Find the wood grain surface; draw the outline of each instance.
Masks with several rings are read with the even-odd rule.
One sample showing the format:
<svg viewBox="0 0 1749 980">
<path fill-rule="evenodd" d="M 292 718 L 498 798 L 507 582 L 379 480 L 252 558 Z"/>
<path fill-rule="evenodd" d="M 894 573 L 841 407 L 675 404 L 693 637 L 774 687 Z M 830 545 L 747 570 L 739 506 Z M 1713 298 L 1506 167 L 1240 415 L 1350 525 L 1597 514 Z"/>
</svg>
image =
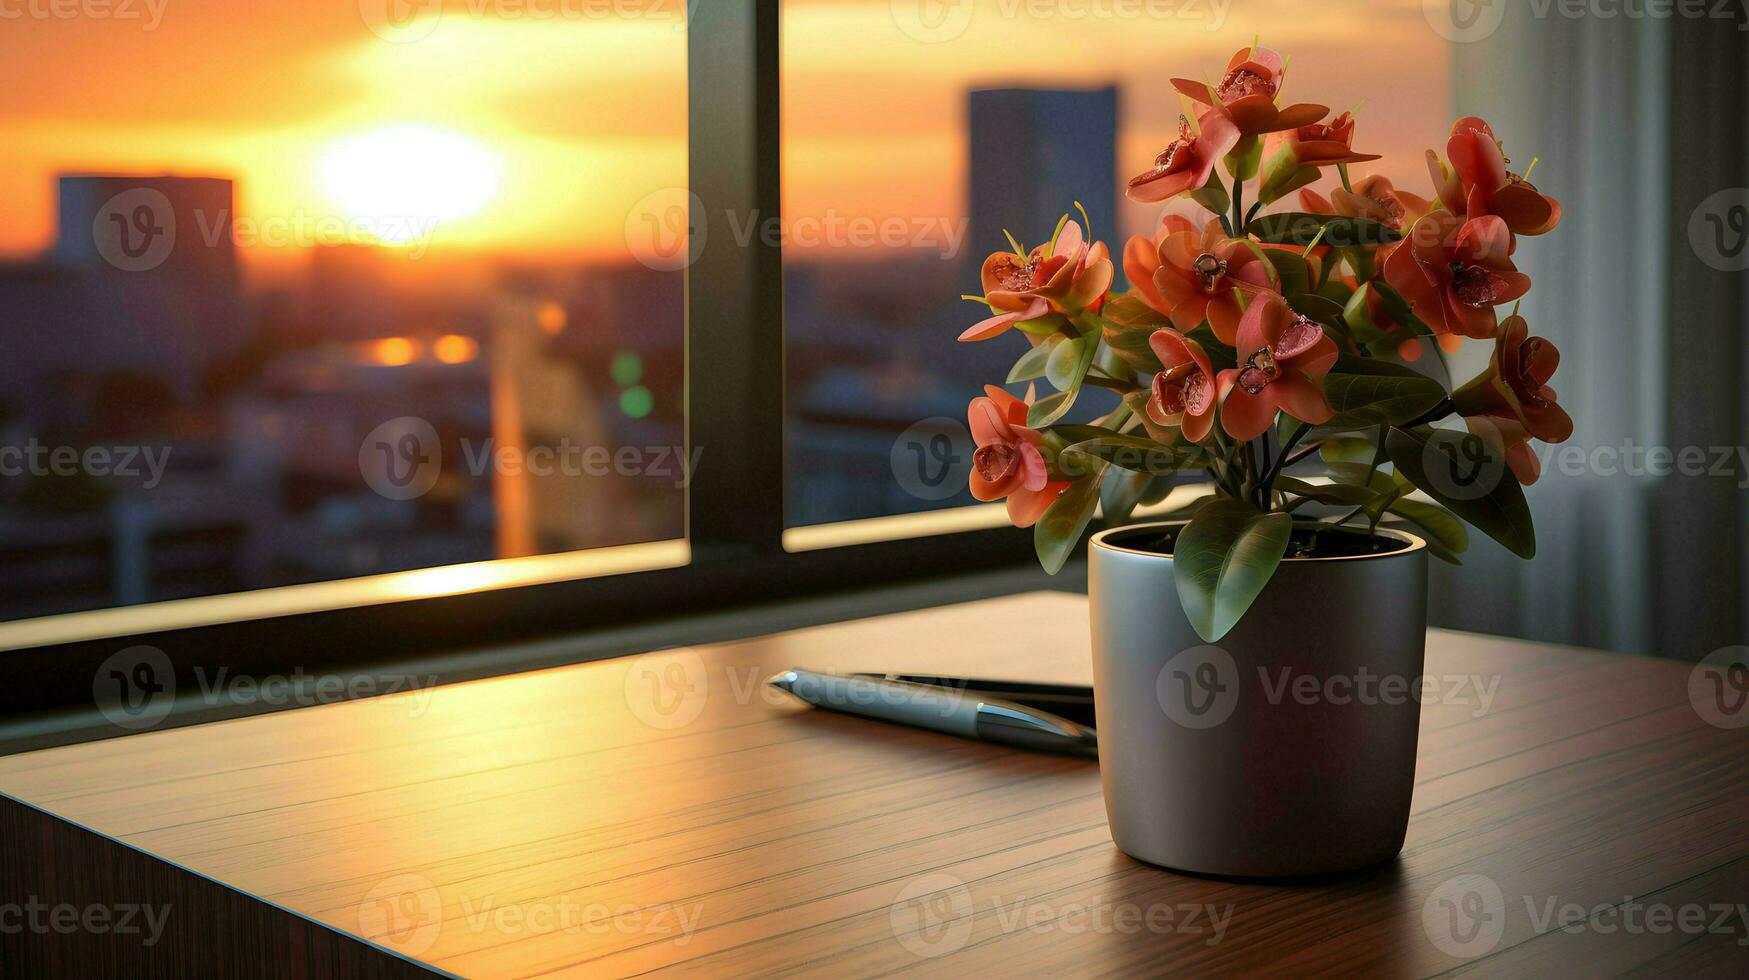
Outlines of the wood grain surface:
<svg viewBox="0 0 1749 980">
<path fill-rule="evenodd" d="M 1415 802 L 1406 849 L 1395 863 L 1358 877 L 1316 882 L 1239 882 L 1179 875 L 1129 860 L 1110 844 L 1094 762 L 1033 754 L 801 708 L 761 684 L 781 667 L 902 670 L 1086 683 L 1089 675 L 1085 598 L 1039 593 L 827 626 L 732 644 L 676 650 L 0 758 L 0 791 L 236 888 L 452 973 L 468 977 L 629 976 L 659 970 L 710 975 L 1086 975 L 1231 972 L 1546 975 L 1749 974 L 1749 731 L 1708 724 L 1690 700 L 1691 665 L 1436 631 L 1429 635 L 1428 668 L 1440 691 L 1424 708 Z"/>
</svg>

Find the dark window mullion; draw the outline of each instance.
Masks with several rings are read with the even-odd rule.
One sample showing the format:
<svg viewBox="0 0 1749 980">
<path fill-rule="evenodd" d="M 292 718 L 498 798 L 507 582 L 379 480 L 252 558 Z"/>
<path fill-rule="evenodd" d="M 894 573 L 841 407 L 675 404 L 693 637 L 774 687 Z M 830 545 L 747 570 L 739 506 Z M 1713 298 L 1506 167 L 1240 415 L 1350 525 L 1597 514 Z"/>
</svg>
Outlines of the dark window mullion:
<svg viewBox="0 0 1749 980">
<path fill-rule="evenodd" d="M 693 5 L 688 31 L 689 181 L 695 198 L 691 226 L 704 240 L 688 269 L 686 299 L 685 419 L 689 450 L 703 450 L 687 498 L 687 529 L 696 562 L 780 551 L 784 517 L 784 384 L 781 246 L 762 232 L 780 218 L 779 0 L 712 0 Z"/>
</svg>

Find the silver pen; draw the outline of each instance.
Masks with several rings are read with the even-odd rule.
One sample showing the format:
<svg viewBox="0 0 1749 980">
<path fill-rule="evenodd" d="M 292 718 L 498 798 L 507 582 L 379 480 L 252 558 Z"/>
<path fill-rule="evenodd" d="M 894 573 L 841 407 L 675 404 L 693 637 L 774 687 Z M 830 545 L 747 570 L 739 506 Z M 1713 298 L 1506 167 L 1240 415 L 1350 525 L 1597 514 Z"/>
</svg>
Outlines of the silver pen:
<svg viewBox="0 0 1749 980">
<path fill-rule="evenodd" d="M 1033 750 L 1088 756 L 1097 755 L 1094 730 L 1043 711 L 950 688 L 878 677 L 829 675 L 793 668 L 774 675 L 767 683 L 811 705 L 854 715 Z"/>
</svg>

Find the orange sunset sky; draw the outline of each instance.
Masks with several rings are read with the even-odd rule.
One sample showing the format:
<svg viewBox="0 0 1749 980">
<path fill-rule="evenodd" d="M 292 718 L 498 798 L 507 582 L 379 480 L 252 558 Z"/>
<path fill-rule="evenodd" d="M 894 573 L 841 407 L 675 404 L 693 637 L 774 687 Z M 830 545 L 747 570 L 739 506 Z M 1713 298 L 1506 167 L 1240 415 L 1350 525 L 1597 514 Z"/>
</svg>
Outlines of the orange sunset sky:
<svg viewBox="0 0 1749 980">
<path fill-rule="evenodd" d="M 55 173 L 72 170 L 222 175 L 237 180 L 239 218 L 361 215 L 379 198 L 444 212 L 432 248 L 623 259 L 627 213 L 651 192 L 685 184 L 685 34 L 675 0 L 650 0 L 642 16 L 601 16 L 587 0 L 524 0 L 495 9 L 491 0 L 458 0 L 406 28 L 418 38 L 397 43 L 375 34 L 360 11 L 370 0 L 168 0 L 154 31 L 136 21 L 19 19 L 0 28 L 0 256 L 33 255 L 53 239 Z M 965 91 L 982 85 L 1122 86 L 1119 170 L 1139 172 L 1171 137 L 1180 103 L 1166 80 L 1175 75 L 1215 78 L 1232 52 L 1260 33 L 1265 44 L 1293 53 L 1286 98 L 1349 109 L 1364 99 L 1357 145 L 1386 155 L 1379 168 L 1425 194 L 1421 149 L 1441 145 L 1450 122 L 1446 43 L 1427 26 L 1420 1 L 1180 0 L 1178 17 L 1129 16 L 1148 7 L 1138 0 L 980 0 L 962 34 L 940 43 L 922 43 L 900 29 L 892 0 L 787 0 L 783 28 L 786 211 L 792 216 L 959 217 L 966 205 Z M 1153 210 L 1126 206 L 1123 232 L 1143 231 Z"/>
</svg>

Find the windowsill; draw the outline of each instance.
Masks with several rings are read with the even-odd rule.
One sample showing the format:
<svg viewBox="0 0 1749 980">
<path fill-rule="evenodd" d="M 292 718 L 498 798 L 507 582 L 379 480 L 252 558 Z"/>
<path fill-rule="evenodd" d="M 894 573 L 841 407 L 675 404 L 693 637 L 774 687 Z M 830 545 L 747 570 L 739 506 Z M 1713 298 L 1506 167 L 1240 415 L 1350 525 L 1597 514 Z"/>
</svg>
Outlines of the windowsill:
<svg viewBox="0 0 1749 980">
<path fill-rule="evenodd" d="M 494 589 L 533 585 L 679 567 L 689 563 L 691 554 L 687 540 L 670 540 L 515 559 L 494 560 L 340 580 L 55 615 L 0 625 L 0 652 L 74 642 L 373 605 L 381 603 L 452 596 Z"/>
<path fill-rule="evenodd" d="M 982 504 L 972 506 L 785 529 L 781 538 L 785 552 L 798 553 L 914 538 L 1006 527 L 1010 524 L 1004 504 Z M 1136 509 L 1134 518 L 1156 517 L 1170 513 L 1209 491 L 1210 485 L 1204 482 L 1177 486 L 1162 502 Z"/>
</svg>

